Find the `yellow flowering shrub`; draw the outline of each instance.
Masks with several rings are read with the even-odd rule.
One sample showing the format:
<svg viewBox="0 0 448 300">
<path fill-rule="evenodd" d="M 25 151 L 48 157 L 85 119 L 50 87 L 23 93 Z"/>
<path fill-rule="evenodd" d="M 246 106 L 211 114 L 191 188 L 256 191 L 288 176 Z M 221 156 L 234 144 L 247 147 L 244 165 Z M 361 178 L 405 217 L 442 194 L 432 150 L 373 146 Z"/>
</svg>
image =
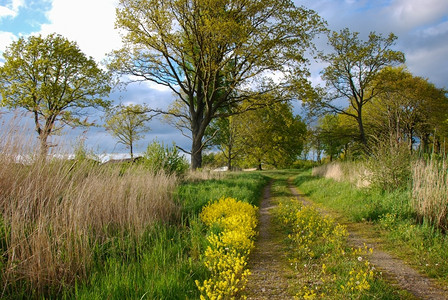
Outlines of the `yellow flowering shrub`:
<svg viewBox="0 0 448 300">
<path fill-rule="evenodd" d="M 235 299 L 245 288 L 250 271 L 246 268 L 248 256 L 254 245 L 255 229 L 257 225 L 257 208 L 251 204 L 239 201 L 233 198 L 222 198 L 217 201 L 209 204 L 204 207 L 200 215 L 201 221 L 209 227 L 219 228 L 220 233 L 210 233 L 207 238 L 209 245 L 204 254 L 204 264 L 210 272 L 210 278 L 202 282 L 196 281 L 196 285 L 201 293 L 201 299 Z"/>
</svg>

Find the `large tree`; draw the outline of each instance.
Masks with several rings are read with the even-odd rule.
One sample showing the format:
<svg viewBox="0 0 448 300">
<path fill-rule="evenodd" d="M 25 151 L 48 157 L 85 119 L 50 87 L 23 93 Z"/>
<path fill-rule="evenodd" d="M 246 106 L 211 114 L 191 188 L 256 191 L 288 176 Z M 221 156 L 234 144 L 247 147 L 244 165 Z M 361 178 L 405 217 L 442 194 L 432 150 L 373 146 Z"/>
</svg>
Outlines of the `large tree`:
<svg viewBox="0 0 448 300">
<path fill-rule="evenodd" d="M 405 62 L 404 55 L 401 51 L 396 51 L 391 49 L 397 37 L 392 33 L 387 37 L 371 32 L 366 41 L 360 40 L 358 32 L 350 32 L 347 28 L 337 32 L 333 32 L 329 37 L 329 45 L 333 47 L 333 52 L 325 55 L 321 55 L 322 60 L 329 64 L 324 70 L 322 76 L 326 84 L 327 89 L 325 94 L 316 101 L 310 103 L 315 107 L 336 113 L 344 114 L 356 120 L 359 130 L 359 140 L 367 151 L 367 137 L 365 131 L 363 119 L 363 107 L 382 91 L 374 84 L 378 83 L 375 79 L 377 75 L 383 68 Z M 340 99 L 343 99 L 349 103 L 348 107 L 341 104 Z"/>
<path fill-rule="evenodd" d="M 409 146 L 412 151 L 415 140 L 419 140 L 423 149 L 427 152 L 431 139 L 435 145 L 448 136 L 448 98 L 444 89 L 439 89 L 425 79 L 411 74 L 406 68 L 402 67 L 396 68 L 386 68 L 382 70 L 377 78 L 377 85 L 383 92 L 373 99 L 366 107 L 367 116 L 366 121 L 375 135 L 396 144 L 406 142 Z"/>
<path fill-rule="evenodd" d="M 239 120 L 239 127 L 237 137 L 243 148 L 243 163 L 251 165 L 256 165 L 260 171 L 263 163 L 277 168 L 282 168 L 289 167 L 299 156 L 302 152 L 306 133 L 306 125 L 299 116 L 294 116 L 291 105 L 285 102 L 281 103 L 280 102 L 260 109 L 247 112 L 238 116 Z"/>
<path fill-rule="evenodd" d="M 192 144 L 191 149 L 192 169 L 201 167 L 205 131 L 213 119 L 222 116 L 222 109 L 251 99 L 252 103 L 247 109 L 252 109 L 256 107 L 260 95 L 274 92 L 279 96 L 274 100 L 284 97 L 287 84 L 288 75 L 302 76 L 305 72 L 305 51 L 311 47 L 313 35 L 323 30 L 323 23 L 316 13 L 303 7 L 297 8 L 291 0 L 140 0 L 120 0 L 117 15 L 116 26 L 123 31 L 124 48 L 113 53 L 110 68 L 122 75 L 127 74 L 133 79 L 150 81 L 169 87 L 185 109 L 166 111 L 154 108 L 153 111 L 172 115 L 183 119 L 191 134 Z M 274 74 L 277 80 L 271 80 Z"/>
<path fill-rule="evenodd" d="M 66 124 L 73 126 L 78 125 L 90 125 L 86 118 L 89 107 L 100 108 L 108 107 L 110 102 L 103 99 L 110 93 L 110 76 L 98 67 L 94 60 L 85 56 L 74 42 L 71 42 L 59 35 L 53 34 L 46 37 L 38 36 L 32 36 L 28 38 L 21 38 L 9 46 L 3 54 L 5 61 L 4 65 L 0 68 L 0 77 L 1 105 L 10 108 L 22 108 L 32 113 L 35 125 L 35 129 L 39 137 L 41 154 L 46 156 L 49 146 L 48 137 Z"/>
<path fill-rule="evenodd" d="M 120 143 L 126 146 L 130 151 L 130 155 L 132 162 L 134 159 L 134 146 L 137 141 L 143 138 L 143 133 L 149 130 L 147 123 L 151 118 L 146 112 L 147 109 L 142 105 L 132 105 L 119 105 L 107 111 L 105 118 L 105 127 L 118 141 Z"/>
</svg>

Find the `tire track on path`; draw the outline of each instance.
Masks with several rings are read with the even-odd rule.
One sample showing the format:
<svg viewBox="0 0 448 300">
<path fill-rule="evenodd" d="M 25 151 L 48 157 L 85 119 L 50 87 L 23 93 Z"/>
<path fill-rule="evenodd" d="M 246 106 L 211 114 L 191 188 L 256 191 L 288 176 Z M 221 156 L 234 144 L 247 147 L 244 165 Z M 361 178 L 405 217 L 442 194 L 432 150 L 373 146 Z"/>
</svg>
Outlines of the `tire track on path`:
<svg viewBox="0 0 448 300">
<path fill-rule="evenodd" d="M 418 298 L 423 299 L 445 300 L 448 299 L 448 292 L 438 287 L 433 280 L 422 275 L 412 268 L 404 263 L 401 259 L 396 258 L 385 252 L 378 249 L 379 244 L 362 238 L 352 224 L 345 224 L 349 233 L 349 243 L 355 247 L 364 247 L 364 244 L 373 249 L 373 253 L 369 257 L 369 261 L 379 269 L 382 271 L 386 278 L 390 279 L 400 288 L 408 291 Z M 288 183 L 291 194 L 305 205 L 314 204 L 302 194 L 299 191 L 289 180 Z M 323 215 L 332 215 L 327 211 L 320 207 L 318 209 Z"/>
<path fill-rule="evenodd" d="M 259 223 L 259 233 L 258 238 L 255 244 L 255 248 L 250 255 L 248 268 L 251 272 L 246 289 L 246 293 L 249 299 L 294 299 L 288 292 L 288 276 L 292 276 L 292 272 L 285 263 L 286 258 L 282 250 L 282 246 L 281 237 L 275 232 L 271 222 L 271 214 L 270 210 L 274 207 L 271 201 L 271 189 L 273 180 L 264 188 L 263 198 L 260 204 L 259 210 L 260 214 Z"/>
</svg>

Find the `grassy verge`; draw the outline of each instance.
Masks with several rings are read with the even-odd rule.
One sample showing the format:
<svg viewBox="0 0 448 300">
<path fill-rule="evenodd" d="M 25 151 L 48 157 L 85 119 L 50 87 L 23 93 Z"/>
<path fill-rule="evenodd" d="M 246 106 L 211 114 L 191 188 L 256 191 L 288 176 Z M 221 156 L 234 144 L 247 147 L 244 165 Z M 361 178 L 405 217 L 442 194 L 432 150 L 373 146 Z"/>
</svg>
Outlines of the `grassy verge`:
<svg viewBox="0 0 448 300">
<path fill-rule="evenodd" d="M 296 274 L 291 281 L 292 292 L 298 299 L 400 299 L 406 296 L 389 285 L 368 261 L 368 256 L 371 250 L 366 248 L 351 248 L 347 242 L 347 231 L 345 227 L 338 224 L 331 217 L 322 216 L 314 207 L 305 207 L 296 200 L 291 198 L 286 179 L 291 173 L 287 172 L 279 175 L 273 175 L 277 179 L 272 188 L 274 200 L 278 204 L 274 212 L 274 221 L 278 231 L 282 232 L 285 237 L 285 242 L 290 264 Z"/>
<path fill-rule="evenodd" d="M 145 235 L 145 240 L 140 243 L 132 255 L 124 255 L 123 251 L 105 251 L 111 253 L 103 265 L 98 264 L 98 268 L 84 286 L 78 286 L 75 292 L 75 297 L 82 299 L 102 299 L 107 298 L 126 299 L 199 299 L 200 293 L 194 281 L 202 282 L 211 276 L 202 261 L 202 256 L 209 243 L 206 238 L 208 230 L 200 220 L 198 215 L 204 205 L 211 200 L 216 200 L 227 195 L 253 203 L 257 202 L 260 192 L 266 181 L 262 175 L 258 174 L 240 173 L 242 174 L 230 174 L 219 179 L 191 182 L 184 182 L 177 187 L 174 193 L 175 200 L 182 212 L 178 222 L 149 228 Z M 127 240 L 123 244 L 129 244 Z"/>
<path fill-rule="evenodd" d="M 405 190 L 404 191 L 386 192 L 373 189 L 358 189 L 351 184 L 318 177 L 312 177 L 307 170 L 295 178 L 294 182 L 300 190 L 315 201 L 335 210 L 352 221 L 373 224 L 375 230 L 379 233 L 378 238 L 385 243 L 384 247 L 392 251 L 399 257 L 406 260 L 429 276 L 437 279 L 444 285 L 448 284 L 448 240 L 447 236 L 427 223 L 417 223 L 415 215 L 411 205 L 410 192 Z"/>
<path fill-rule="evenodd" d="M 15 161 L 17 151 L 2 144 L 0 156 L 0 229 L 0 299 L 40 298 L 115 299 L 194 299 L 200 296 L 194 280 L 203 280 L 209 275 L 199 258 L 206 245 L 206 230 L 198 219 L 198 213 L 208 200 L 216 200 L 223 196 L 237 197 L 246 201 L 255 202 L 265 181 L 262 175 L 243 174 L 227 176 L 220 180 L 180 183 L 173 175 L 153 174 L 142 168 L 116 165 L 102 166 L 88 160 L 48 160 L 31 159 L 22 164 Z"/>
</svg>

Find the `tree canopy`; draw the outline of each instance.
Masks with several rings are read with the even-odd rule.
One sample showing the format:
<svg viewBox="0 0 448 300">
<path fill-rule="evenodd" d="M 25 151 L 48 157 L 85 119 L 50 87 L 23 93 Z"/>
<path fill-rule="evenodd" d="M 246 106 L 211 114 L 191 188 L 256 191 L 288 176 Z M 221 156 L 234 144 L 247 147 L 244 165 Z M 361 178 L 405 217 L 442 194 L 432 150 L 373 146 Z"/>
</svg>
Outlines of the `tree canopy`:
<svg viewBox="0 0 448 300">
<path fill-rule="evenodd" d="M 243 163 L 251 165 L 255 165 L 261 170 L 263 164 L 269 165 L 277 168 L 288 167 L 296 160 L 301 153 L 303 149 L 306 130 L 306 125 L 299 116 L 294 116 L 290 104 L 283 102 L 279 102 L 261 109 L 250 111 L 238 116 L 238 133 L 236 138 L 243 149 Z"/>
<path fill-rule="evenodd" d="M 392 143 L 407 143 L 411 151 L 417 138 L 421 143 L 422 148 L 426 151 L 430 143 L 437 145 L 443 137 L 448 136 L 448 100 L 445 89 L 439 89 L 422 77 L 415 76 L 403 67 L 396 68 L 385 68 L 379 74 L 376 80 L 376 86 L 383 91 L 366 106 L 366 124 L 371 127 L 370 131 L 376 136 L 388 140 Z"/>
<path fill-rule="evenodd" d="M 250 109 L 257 107 L 260 96 L 270 93 L 277 95 L 271 99 L 284 100 L 288 84 L 288 75 L 301 76 L 306 73 L 305 64 L 305 51 L 311 48 L 313 36 L 323 30 L 324 26 L 323 22 L 315 12 L 302 7 L 297 8 L 291 0 L 163 0 L 120 0 L 117 12 L 116 26 L 123 31 L 124 48 L 112 53 L 110 68 L 120 74 L 131 75 L 132 79 L 149 81 L 169 87 L 173 92 L 184 109 L 165 111 L 153 107 L 154 112 L 169 114 L 183 119 L 191 134 L 192 144 L 191 153 L 193 170 L 200 167 L 202 162 L 202 150 L 205 145 L 203 139 L 206 130 L 212 119 L 222 116 L 223 108 L 235 106 L 244 101 L 251 101 Z M 276 81 L 272 79 L 273 75 L 278 75 Z"/>
<path fill-rule="evenodd" d="M 35 129 L 39 136 L 42 155 L 47 154 L 49 145 L 47 140 L 50 135 L 66 124 L 73 126 L 80 125 L 89 125 L 86 108 L 90 107 L 99 108 L 109 107 L 110 101 L 103 99 L 110 93 L 110 76 L 98 67 L 94 60 L 85 56 L 74 42 L 69 41 L 60 35 L 52 34 L 46 37 L 39 36 L 23 37 L 9 46 L 3 54 L 5 61 L 4 65 L 0 68 L 0 77 L 1 105 L 10 108 L 22 108 L 32 113 L 35 125 Z"/>
<path fill-rule="evenodd" d="M 146 114 L 146 108 L 141 105 L 120 105 L 108 111 L 105 118 L 105 127 L 111 134 L 113 136 L 118 139 L 118 143 L 125 145 L 130 151 L 131 160 L 135 159 L 133 150 L 136 142 L 144 137 L 141 134 L 149 130 L 147 123 L 152 118 Z"/>
<path fill-rule="evenodd" d="M 397 37 L 392 33 L 387 37 L 371 32 L 366 41 L 360 40 L 358 32 L 350 32 L 347 28 L 337 32 L 333 32 L 329 37 L 329 44 L 333 49 L 332 53 L 321 55 L 322 60 L 330 64 L 323 70 L 322 77 L 326 84 L 326 91 L 322 96 L 309 103 L 313 109 L 321 109 L 335 113 L 344 114 L 355 119 L 358 125 L 359 131 L 359 140 L 367 149 L 367 138 L 365 132 L 363 120 L 363 106 L 370 101 L 382 91 L 375 84 L 375 79 L 377 75 L 383 68 L 405 62 L 404 55 L 401 51 L 396 51 L 391 49 Z M 343 99 L 349 102 L 348 108 L 340 103 L 339 99 Z"/>
</svg>

